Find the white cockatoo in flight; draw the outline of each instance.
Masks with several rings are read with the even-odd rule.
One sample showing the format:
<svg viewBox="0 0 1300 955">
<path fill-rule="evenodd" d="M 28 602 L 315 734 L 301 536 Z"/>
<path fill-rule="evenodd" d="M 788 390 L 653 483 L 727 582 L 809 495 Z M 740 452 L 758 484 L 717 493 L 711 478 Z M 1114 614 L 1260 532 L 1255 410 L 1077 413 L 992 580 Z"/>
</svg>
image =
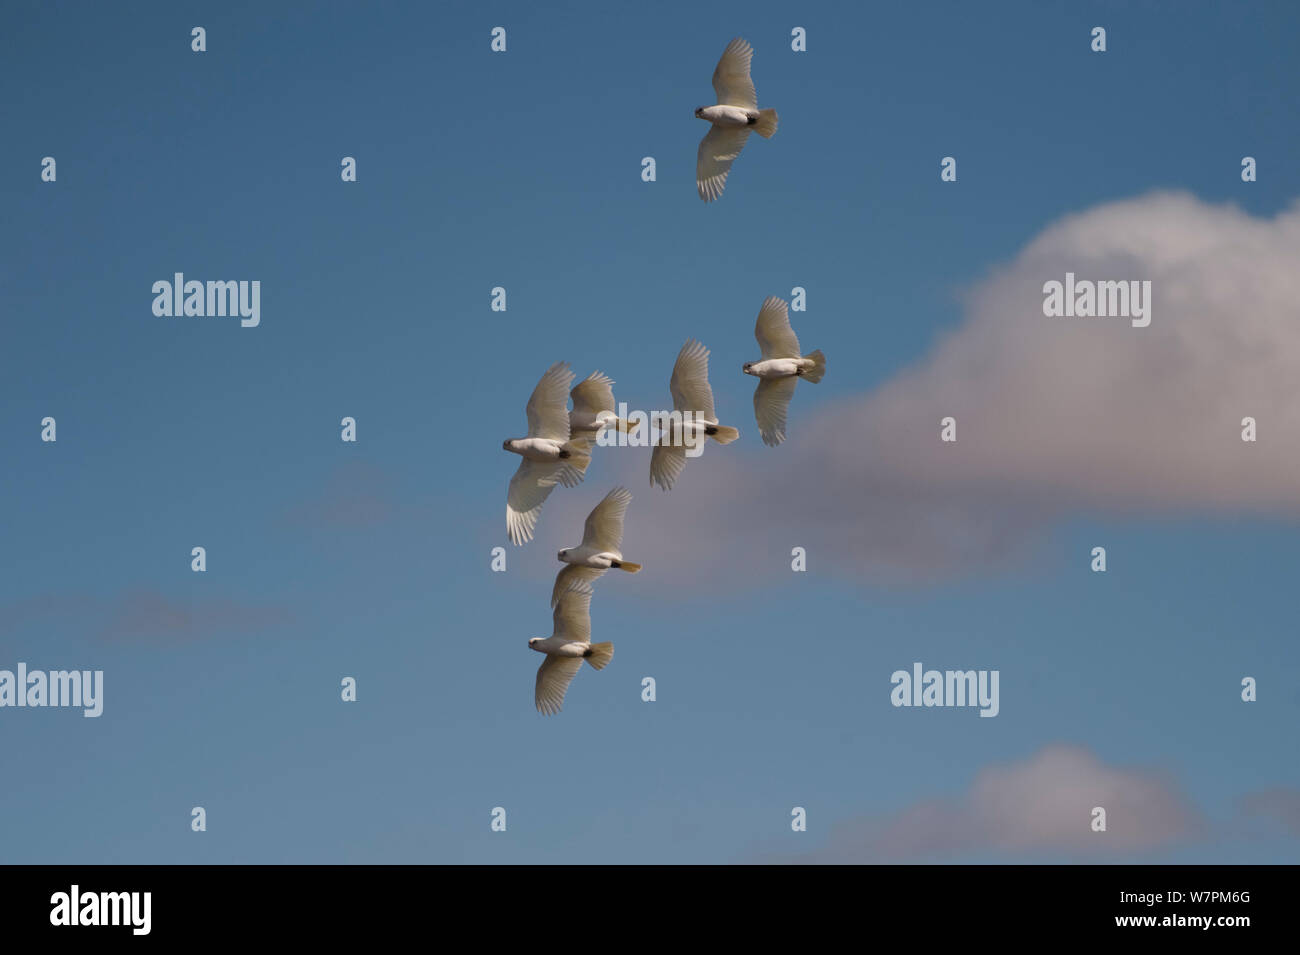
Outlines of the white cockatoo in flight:
<svg viewBox="0 0 1300 955">
<path fill-rule="evenodd" d="M 674 416 L 665 423 L 661 421 L 660 433 L 652 451 L 650 466 L 650 483 L 669 491 L 684 468 L 688 452 L 694 449 L 692 456 L 701 454 L 708 437 L 724 445 L 739 438 L 738 428 L 719 425 L 714 408 L 714 399 L 708 379 L 708 350 L 701 342 L 692 339 L 686 342 L 678 355 L 670 381 L 670 388 L 674 405 Z"/>
<path fill-rule="evenodd" d="M 625 516 L 632 494 L 626 488 L 618 487 L 608 493 L 586 518 L 581 544 L 560 550 L 556 557 L 567 565 L 558 573 L 554 584 L 551 605 L 555 606 L 563 594 L 573 582 L 581 580 L 589 583 L 601 577 L 611 568 L 637 574 L 643 565 L 623 560 L 621 549 Z"/>
<path fill-rule="evenodd" d="M 509 536 L 514 544 L 521 545 L 531 540 L 542 506 L 557 483 L 572 487 L 580 483 L 591 454 L 588 450 L 571 442 L 568 406 L 568 390 L 574 376 L 563 361 L 551 366 L 539 381 L 527 404 L 528 433 L 526 437 L 503 441 L 503 449 L 521 455 L 523 459 L 509 484 L 506 513 Z"/>
<path fill-rule="evenodd" d="M 537 673 L 535 691 L 535 704 L 538 711 L 548 716 L 561 710 L 566 691 L 585 661 L 598 670 L 602 669 L 613 659 L 613 642 L 591 643 L 590 605 L 593 589 L 585 581 L 574 581 L 560 596 L 553 613 L 553 635 L 547 638 L 535 637 L 528 641 L 530 649 L 547 654 Z"/>
<path fill-rule="evenodd" d="M 762 360 L 743 363 L 743 372 L 761 379 L 755 391 L 753 399 L 756 420 L 764 443 L 769 446 L 777 446 L 785 440 L 788 408 L 799 377 L 816 384 L 823 378 L 826 358 L 819 349 L 806 356 L 801 355 L 800 345 L 789 321 L 787 302 L 774 296 L 764 300 L 756 321 L 755 336 L 760 346 Z"/>
<path fill-rule="evenodd" d="M 737 37 L 728 44 L 713 74 L 712 82 L 717 98 L 717 105 L 696 108 L 695 116 L 711 123 L 711 127 L 700 143 L 697 160 L 697 188 L 700 198 L 708 203 L 721 197 L 732 164 L 745 145 L 751 129 L 764 138 L 771 138 L 777 130 L 778 116 L 774 109 L 758 109 L 755 88 L 749 73 L 753 49 L 744 39 Z"/>
<path fill-rule="evenodd" d="M 588 452 L 588 458 L 578 462 L 577 467 L 584 473 L 590 461 L 590 453 L 601 432 L 610 427 L 625 433 L 635 433 L 636 426 L 617 416 L 615 401 L 612 388 L 614 380 L 596 370 L 572 389 L 570 396 L 573 401 L 573 408 L 569 414 L 571 440 L 574 445 Z"/>
</svg>

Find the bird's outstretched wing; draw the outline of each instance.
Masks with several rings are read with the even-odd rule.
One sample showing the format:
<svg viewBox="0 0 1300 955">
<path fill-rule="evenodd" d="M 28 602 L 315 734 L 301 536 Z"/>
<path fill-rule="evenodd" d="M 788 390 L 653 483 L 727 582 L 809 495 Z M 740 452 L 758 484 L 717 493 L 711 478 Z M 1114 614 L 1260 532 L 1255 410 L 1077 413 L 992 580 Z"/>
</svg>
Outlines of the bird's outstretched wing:
<svg viewBox="0 0 1300 955">
<path fill-rule="evenodd" d="M 663 490 L 670 490 L 685 467 L 686 459 L 685 446 L 656 443 L 652 451 L 650 466 L 650 483 L 652 487 L 658 484 Z M 661 436 L 661 441 L 667 439 Z"/>
<path fill-rule="evenodd" d="M 589 514 L 584 525 L 583 545 L 590 546 L 602 551 L 618 552 L 622 542 L 625 515 L 632 495 L 626 488 L 617 487 L 608 493 Z"/>
<path fill-rule="evenodd" d="M 678 355 L 670 381 L 670 389 L 676 410 L 684 412 L 689 411 L 701 414 L 709 423 L 716 423 L 713 394 L 708 379 L 708 363 L 709 351 L 701 342 L 692 339 L 686 342 Z"/>
<path fill-rule="evenodd" d="M 597 370 L 574 387 L 571 393 L 574 411 L 581 411 L 593 414 L 603 411 L 613 412 L 615 408 L 612 386 L 615 381 Z"/>
<path fill-rule="evenodd" d="M 527 404 L 528 437 L 539 437 L 567 443 L 570 436 L 567 402 L 569 387 L 574 376 L 565 362 L 558 362 L 550 367 L 537 384 Z"/>
<path fill-rule="evenodd" d="M 523 459 L 510 482 L 507 497 L 507 527 L 511 541 L 516 545 L 521 545 L 531 540 L 543 505 L 557 483 L 572 487 L 582 479 L 567 462 L 539 462 Z"/>
<path fill-rule="evenodd" d="M 800 346 L 789 320 L 787 304 L 783 299 L 773 296 L 765 300 L 758 315 L 755 328 L 755 336 L 761 348 L 762 359 L 785 358 L 801 358 Z"/>
<path fill-rule="evenodd" d="M 761 379 L 756 389 L 753 399 L 756 420 L 764 443 L 769 446 L 777 446 L 785 440 L 788 408 L 795 391 L 797 379 L 795 376 L 775 379 Z"/>
<path fill-rule="evenodd" d="M 553 715 L 560 712 L 566 692 L 573 679 L 581 668 L 583 661 L 581 657 L 564 657 L 553 655 L 547 655 L 537 672 L 535 691 L 535 704 L 538 711 L 546 715 Z"/>
<path fill-rule="evenodd" d="M 748 42 L 737 36 L 726 47 L 712 77 L 712 81 L 718 104 L 738 107 L 749 110 L 758 109 L 756 91 L 750 75 L 753 50 Z"/>
<path fill-rule="evenodd" d="M 722 194 L 733 162 L 740 154 L 748 138 L 749 129 L 745 127 L 727 127 L 711 126 L 699 145 L 697 160 L 697 190 L 701 199 L 708 202 L 718 199 Z"/>
<path fill-rule="evenodd" d="M 551 607 L 555 608 L 559 601 L 562 594 L 574 584 L 580 581 L 590 584 L 606 573 L 604 569 L 574 565 L 570 564 L 561 569 L 555 579 L 551 601 Z"/>
<path fill-rule="evenodd" d="M 593 591 L 589 583 L 576 579 L 561 594 L 553 612 L 553 635 L 570 642 L 589 643 L 591 634 L 590 605 Z"/>
</svg>

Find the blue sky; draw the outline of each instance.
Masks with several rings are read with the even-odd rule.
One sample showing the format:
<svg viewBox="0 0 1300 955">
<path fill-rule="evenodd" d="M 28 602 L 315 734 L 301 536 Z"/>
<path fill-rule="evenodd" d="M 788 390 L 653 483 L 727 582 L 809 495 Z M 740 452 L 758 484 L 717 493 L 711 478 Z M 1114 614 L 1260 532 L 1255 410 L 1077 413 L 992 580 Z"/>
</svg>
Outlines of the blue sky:
<svg viewBox="0 0 1300 955">
<path fill-rule="evenodd" d="M 1106 765 L 1160 772 L 1209 822 L 1206 832 L 1142 853 L 977 849 L 940 857 L 960 861 L 1293 862 L 1300 838 L 1244 821 L 1237 803 L 1255 791 L 1300 788 L 1293 733 L 1299 711 L 1291 586 L 1300 546 L 1292 511 L 1195 508 L 1109 512 L 1069 507 L 1032 542 L 1035 557 L 903 583 L 848 569 L 791 574 L 788 539 L 736 555 L 740 576 L 700 568 L 683 588 L 663 561 L 596 585 L 592 625 L 618 648 L 609 669 L 579 675 L 558 718 L 535 713 L 528 637 L 549 634 L 554 551 L 580 537 L 581 516 L 619 480 L 634 492 L 624 550 L 632 560 L 661 520 L 710 503 L 685 485 L 726 458 L 756 475 L 795 446 L 761 447 L 740 363 L 758 357 L 751 324 L 763 297 L 808 289 L 808 311 L 793 316 L 804 346 L 827 352 L 826 380 L 797 393 L 791 427 L 873 393 L 964 323 L 963 298 L 1060 217 L 1165 189 L 1272 218 L 1299 196 L 1294 6 L 1192 3 L 792 5 L 761 2 L 700 6 L 248 4 L 25 4 L 8 8 L 0 42 L 3 227 L 0 231 L 0 492 L 0 667 L 104 669 L 105 712 L 93 721 L 72 710 L 0 710 L 8 782 L 0 788 L 0 860 L 18 862 L 723 862 L 816 852 L 839 825 L 962 794 L 984 767 L 1024 761 L 1054 742 L 1085 747 Z M 507 545 L 502 506 L 528 393 L 552 361 L 608 372 L 632 407 L 661 407 L 676 350 L 690 336 L 709 344 L 719 414 L 743 429 L 740 443 L 708 452 L 668 496 L 645 485 L 646 451 L 599 453 L 583 487 L 555 493 L 533 541 L 492 574 L 490 549 Z M 778 135 L 748 144 L 719 203 L 701 204 L 691 177 L 711 72 L 728 39 L 749 39 L 760 104 L 780 110 Z M 891 708 L 889 674 L 913 663 L 1001 670 L 1001 714 Z M 153 316 L 151 284 L 179 270 L 194 279 L 260 279 L 262 323 Z M 1089 573 L 1086 554 L 1100 540 L 1111 555 L 1106 576 Z M 1260 702 L 1239 701 L 1241 676 L 1260 679 Z M 939 182 L 939 160 L 958 157 L 958 182 Z M 1259 181 L 1240 181 L 1241 156 L 1258 157 Z M 507 53 L 489 52 L 491 27 L 508 29 Z M 356 445 L 338 440 L 344 414 L 358 420 Z M 791 806 L 808 808 L 808 832 L 790 831 Z M 1108 52 L 1088 50 L 1093 25 L 1107 27 Z M 341 157 L 357 157 L 358 182 L 340 182 Z M 357 703 L 339 701 L 341 677 L 358 679 Z M 208 832 L 190 832 L 190 807 L 207 809 Z M 57 158 L 57 183 L 39 181 L 41 157 Z M 58 419 L 58 443 L 38 440 L 44 416 Z M 493 806 L 508 809 L 507 833 L 488 830 Z M 208 549 L 207 573 L 189 571 L 194 545 Z M 808 52 L 790 51 L 792 27 L 807 28 Z M 194 25 L 207 28 L 207 53 L 189 50 Z M 657 182 L 640 181 L 641 157 L 656 157 Z M 508 311 L 489 310 L 492 287 L 507 288 Z M 641 702 L 641 677 L 657 679 L 658 701 Z"/>
</svg>

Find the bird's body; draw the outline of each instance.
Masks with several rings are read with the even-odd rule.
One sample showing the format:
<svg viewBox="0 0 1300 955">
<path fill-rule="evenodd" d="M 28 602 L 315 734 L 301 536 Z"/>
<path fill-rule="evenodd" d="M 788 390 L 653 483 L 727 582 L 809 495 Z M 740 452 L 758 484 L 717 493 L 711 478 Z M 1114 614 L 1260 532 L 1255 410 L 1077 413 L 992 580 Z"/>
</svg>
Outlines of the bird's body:
<svg viewBox="0 0 1300 955">
<path fill-rule="evenodd" d="M 503 448 L 523 458 L 509 485 L 507 500 L 507 529 L 513 543 L 520 546 L 531 539 L 543 505 L 557 483 L 570 488 L 580 483 L 591 455 L 588 446 L 570 441 L 569 417 L 567 397 L 573 374 L 563 362 L 552 365 L 542 377 L 530 397 L 526 410 L 529 426 L 527 437 L 504 440 Z"/>
<path fill-rule="evenodd" d="M 669 491 L 684 468 L 687 456 L 699 456 L 708 438 L 726 445 L 740 437 L 737 428 L 722 425 L 717 421 L 711 387 L 708 381 L 708 350 L 700 341 L 688 340 L 679 353 L 670 382 L 674 412 L 665 425 L 661 423 L 659 437 L 652 451 L 650 467 L 650 483 Z"/>
<path fill-rule="evenodd" d="M 775 379 L 802 376 L 805 372 L 813 369 L 816 364 L 815 359 L 801 357 L 772 359 L 749 363 L 743 370 L 746 374 L 765 379 Z"/>
<path fill-rule="evenodd" d="M 574 581 L 560 594 L 553 613 L 553 633 L 550 637 L 529 639 L 529 648 L 547 655 L 537 673 L 535 688 L 535 705 L 539 712 L 550 715 L 560 711 L 568 687 L 585 661 L 597 670 L 603 669 L 613 657 L 613 642 L 591 643 L 590 603 L 592 594 L 591 585 L 583 581 Z"/>
<path fill-rule="evenodd" d="M 622 561 L 622 555 L 617 551 L 610 551 L 602 550 L 586 545 L 580 545 L 561 552 L 558 556 L 562 562 L 578 567 L 605 570 Z"/>
<path fill-rule="evenodd" d="M 795 391 L 796 381 L 801 378 L 817 384 L 825 371 L 825 357 L 819 349 L 806 356 L 801 355 L 798 340 L 790 324 L 787 303 L 774 295 L 763 302 L 755 326 L 755 335 L 762 353 L 762 360 L 744 363 L 742 372 L 761 379 L 753 398 L 756 420 L 764 443 L 770 446 L 780 445 L 785 439 L 788 407 Z"/>
<path fill-rule="evenodd" d="M 684 412 L 680 415 L 668 415 L 660 417 L 656 422 L 660 427 L 661 434 L 671 444 L 690 444 L 701 447 L 704 438 L 717 436 L 718 423 L 714 420 L 705 420 L 696 413 Z"/>
<path fill-rule="evenodd" d="M 778 116 L 774 109 L 758 109 L 756 92 L 749 72 L 753 50 L 747 42 L 737 36 L 726 48 L 711 78 L 718 104 L 696 108 L 695 116 L 710 123 L 711 127 L 700 143 L 697 156 L 697 191 L 702 201 L 709 202 L 717 199 L 722 195 L 732 164 L 746 144 L 750 131 L 770 139 L 777 130 Z"/>
<path fill-rule="evenodd" d="M 561 442 L 551 439 L 536 437 L 509 439 L 503 445 L 504 449 L 519 454 L 527 460 L 537 462 L 551 462 L 573 458 L 572 452 L 564 446 L 569 442 Z"/>
<path fill-rule="evenodd" d="M 698 116 L 716 126 L 735 128 L 747 128 L 757 124 L 758 111 L 745 109 L 740 107 L 724 105 L 717 105 L 701 108 Z"/>
<path fill-rule="evenodd" d="M 574 658 L 585 658 L 590 656 L 590 643 L 571 640 L 566 637 L 554 635 L 546 638 L 537 638 L 529 642 L 530 649 L 552 656 Z"/>
<path fill-rule="evenodd" d="M 607 427 L 614 426 L 620 420 L 613 411 L 602 411 L 596 412 L 575 410 L 570 412 L 570 426 L 572 435 L 576 438 L 586 434 L 597 435 Z"/>
<path fill-rule="evenodd" d="M 594 508 L 585 521 L 583 539 L 581 544 L 558 551 L 557 558 L 567 565 L 557 575 L 553 589 L 552 606 L 556 605 L 563 593 L 576 581 L 593 582 L 611 568 L 636 573 L 642 569 L 641 564 L 625 561 L 621 552 L 623 528 L 627 507 L 632 498 L 631 493 L 622 487 L 614 489 Z"/>
</svg>

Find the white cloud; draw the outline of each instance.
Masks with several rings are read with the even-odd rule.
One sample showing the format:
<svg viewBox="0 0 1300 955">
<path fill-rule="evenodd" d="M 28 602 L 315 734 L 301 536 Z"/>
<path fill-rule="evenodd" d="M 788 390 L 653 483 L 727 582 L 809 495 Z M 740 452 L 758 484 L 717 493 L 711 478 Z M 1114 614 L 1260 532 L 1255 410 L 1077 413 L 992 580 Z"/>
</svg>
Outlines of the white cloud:
<svg viewBox="0 0 1300 955">
<path fill-rule="evenodd" d="M 980 770 L 968 791 L 956 800 L 923 802 L 895 814 L 859 820 L 833 828 L 825 846 L 800 861 L 845 862 L 932 860 L 974 851 L 1021 854 L 1066 853 L 1083 856 L 1121 855 L 1170 847 L 1199 837 L 1205 830 L 1200 816 L 1175 785 L 1151 771 L 1107 766 L 1084 748 L 1054 743 L 1023 762 Z M 1091 829 L 1093 807 L 1106 809 L 1106 832 L 1096 832 Z"/>
<path fill-rule="evenodd" d="M 1181 194 L 1158 194 L 1105 204 L 1054 223 L 965 296 L 965 319 L 921 361 L 862 398 L 817 406 L 802 402 L 791 440 L 775 451 L 741 444 L 707 450 L 666 498 L 656 492 L 643 536 L 627 542 L 683 582 L 707 566 L 714 581 L 729 568 L 748 576 L 798 546 L 808 547 L 810 570 L 915 577 L 979 568 L 1022 557 L 1044 525 L 1074 511 L 1109 515 L 1170 509 L 1298 515 L 1300 506 L 1300 204 L 1268 220 Z M 1151 280 L 1151 326 L 1137 329 L 1124 318 L 1049 318 L 1043 315 L 1043 283 L 1070 273 L 1095 280 Z M 956 417 L 958 442 L 940 443 L 940 418 Z M 1259 438 L 1253 445 L 1241 441 L 1241 420 L 1256 418 Z M 853 368 L 853 355 L 831 355 L 832 370 Z M 635 482 L 637 465 L 619 464 Z"/>
</svg>

